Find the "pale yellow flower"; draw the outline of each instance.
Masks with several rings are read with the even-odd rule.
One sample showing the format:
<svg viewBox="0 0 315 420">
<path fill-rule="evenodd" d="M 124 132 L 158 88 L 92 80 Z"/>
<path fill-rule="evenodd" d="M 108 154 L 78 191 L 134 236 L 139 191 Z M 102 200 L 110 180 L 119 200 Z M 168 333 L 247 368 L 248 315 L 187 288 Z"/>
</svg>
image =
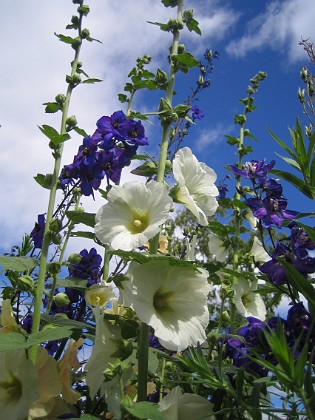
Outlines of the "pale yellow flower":
<svg viewBox="0 0 315 420">
<path fill-rule="evenodd" d="M 35 366 L 38 374 L 39 386 L 39 398 L 31 406 L 29 412 L 29 416 L 34 419 L 37 418 L 42 418 L 48 415 L 52 410 L 55 404 L 56 398 L 60 394 L 62 387 L 57 369 L 57 363 L 53 357 L 49 356 L 46 350 L 42 347 L 38 347 L 37 352 Z"/>
<path fill-rule="evenodd" d="M 259 294 L 255 292 L 257 288 L 257 281 L 250 282 L 247 280 L 242 278 L 238 278 L 237 283 L 231 286 L 234 291 L 234 296 L 233 298 L 236 308 L 241 315 L 245 317 L 254 317 L 259 319 L 263 321 L 266 316 L 266 308 L 263 300 Z"/>
<path fill-rule="evenodd" d="M 2 301 L 2 311 L 0 315 L 0 325 L 1 323 L 0 333 L 16 332 L 20 332 L 20 327 L 17 323 L 15 318 L 13 312 L 10 299 L 6 299 Z"/>
<path fill-rule="evenodd" d="M 81 394 L 72 388 L 72 369 L 77 369 L 81 366 L 77 356 L 79 348 L 83 345 L 85 339 L 81 338 L 77 341 L 73 340 L 70 341 L 66 350 L 62 358 L 58 363 L 58 367 L 60 378 L 62 385 L 62 395 L 64 399 L 67 403 L 74 404 L 81 398 Z"/>
<path fill-rule="evenodd" d="M 160 410 L 164 415 L 167 420 L 213 420 L 216 418 L 212 413 L 212 404 L 204 398 L 200 396 L 195 394 L 183 393 L 179 386 L 176 386 L 171 392 L 162 399 L 158 405 Z"/>
<path fill-rule="evenodd" d="M 94 306 L 104 306 L 112 297 L 113 299 L 113 294 L 112 287 L 109 286 L 104 284 L 98 285 L 100 284 L 96 284 L 86 289 L 85 294 L 85 299 L 87 304 Z"/>
</svg>

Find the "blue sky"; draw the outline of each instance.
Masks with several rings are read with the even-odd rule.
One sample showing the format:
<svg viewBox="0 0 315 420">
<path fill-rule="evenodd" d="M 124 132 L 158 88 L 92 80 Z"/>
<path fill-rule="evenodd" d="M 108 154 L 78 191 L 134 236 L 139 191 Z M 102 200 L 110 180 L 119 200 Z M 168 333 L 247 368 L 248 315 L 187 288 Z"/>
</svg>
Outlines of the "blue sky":
<svg viewBox="0 0 315 420">
<path fill-rule="evenodd" d="M 187 143 L 200 160 L 204 161 L 216 171 L 219 179 L 226 174 L 223 166 L 235 162 L 234 148 L 226 145 L 224 134 L 238 135 L 233 123 L 233 115 L 243 110 L 238 100 L 244 97 L 250 78 L 261 70 L 269 73 L 256 96 L 257 110 L 248 117 L 248 128 L 260 141 L 253 144 L 255 152 L 250 158 L 271 160 L 281 151 L 267 131 L 268 126 L 281 138 L 289 142 L 288 126 L 293 127 L 298 113 L 302 116 L 296 90 L 302 85 L 298 74 L 307 57 L 298 43 L 302 37 L 315 40 L 315 2 L 308 0 L 259 1 L 243 0 L 218 1 L 214 0 L 186 0 L 185 8 L 194 10 L 203 34 L 202 38 L 188 32 L 182 35 L 188 51 L 193 51 L 197 58 L 201 58 L 206 48 L 220 51 L 220 56 L 212 76 L 212 85 L 200 98 L 199 105 L 206 117 L 193 129 Z M 31 230 L 38 213 L 46 212 L 47 192 L 38 187 L 32 178 L 37 173 L 46 173 L 52 171 L 52 161 L 48 147 L 36 125 L 48 124 L 59 128 L 58 116 L 44 114 L 42 103 L 52 100 L 57 93 L 65 91 L 65 78 L 72 56 L 72 49 L 59 42 L 53 33 L 62 33 L 74 10 L 71 0 L 55 0 L 49 3 L 38 0 L 5 0 L 1 6 L 0 27 L 0 53 L 3 61 L 0 70 L 1 114 L 0 194 L 1 200 L 0 225 L 0 249 L 6 249 L 18 242 L 23 234 Z M 153 56 L 152 66 L 159 66 L 166 70 L 165 57 L 170 36 L 154 26 L 148 25 L 145 21 L 165 21 L 174 15 L 174 9 L 165 9 L 158 0 L 124 0 L 123 4 L 101 0 L 90 0 L 91 13 L 86 22 L 92 36 L 101 40 L 102 44 L 94 43 L 85 45 L 82 58 L 85 70 L 92 76 L 104 79 L 103 84 L 79 87 L 74 94 L 70 112 L 76 115 L 80 125 L 88 132 L 93 132 L 98 118 L 122 108 L 117 99 L 117 93 L 122 91 L 128 72 L 138 56 L 148 53 Z M 312 210 L 312 203 L 298 192 L 285 188 L 284 193 L 290 199 L 288 208 L 295 210 Z M 81 139 L 76 137 L 66 144 L 64 164 L 71 162 Z M 181 81 L 176 86 L 178 101 L 186 97 L 195 79 L 193 74 L 187 78 L 186 92 Z M 154 128 L 147 124 L 147 131 L 153 150 L 157 149 L 159 139 Z M 136 103 L 140 110 L 154 109 L 155 105 L 140 95 Z M 87 211 L 96 211 L 103 203 L 99 198 L 94 202 L 90 199 L 83 202 Z M 278 167 L 287 168 L 277 159 Z M 124 180 L 131 179 L 126 172 Z"/>
</svg>

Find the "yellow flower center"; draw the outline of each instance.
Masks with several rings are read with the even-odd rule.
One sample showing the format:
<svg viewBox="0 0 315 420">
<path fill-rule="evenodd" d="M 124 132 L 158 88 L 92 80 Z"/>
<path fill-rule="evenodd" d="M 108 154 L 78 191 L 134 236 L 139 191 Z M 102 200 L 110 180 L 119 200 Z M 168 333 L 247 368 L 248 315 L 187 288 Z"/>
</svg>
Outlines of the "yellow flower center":
<svg viewBox="0 0 315 420">
<path fill-rule="evenodd" d="M 246 294 L 242 296 L 241 299 L 243 304 L 245 308 L 247 308 L 251 302 L 251 299 L 249 295 L 247 294 Z"/>
<path fill-rule="evenodd" d="M 149 223 L 149 219 L 147 214 L 134 214 L 132 215 L 132 219 L 130 222 L 127 227 L 129 231 L 133 234 L 136 234 L 141 233 L 148 227 Z"/>
<path fill-rule="evenodd" d="M 11 372 L 10 374 L 10 378 L 5 382 L 0 382 L 0 388 L 4 389 L 6 391 L 7 397 L 10 402 L 13 401 L 17 402 L 21 397 L 22 395 L 22 384 L 19 379 L 15 377 Z"/>
<path fill-rule="evenodd" d="M 164 291 L 160 288 L 155 294 L 153 298 L 153 305 L 156 311 L 161 313 L 162 312 L 173 312 L 174 310 L 171 305 L 171 299 L 174 294 L 174 291 Z"/>
</svg>

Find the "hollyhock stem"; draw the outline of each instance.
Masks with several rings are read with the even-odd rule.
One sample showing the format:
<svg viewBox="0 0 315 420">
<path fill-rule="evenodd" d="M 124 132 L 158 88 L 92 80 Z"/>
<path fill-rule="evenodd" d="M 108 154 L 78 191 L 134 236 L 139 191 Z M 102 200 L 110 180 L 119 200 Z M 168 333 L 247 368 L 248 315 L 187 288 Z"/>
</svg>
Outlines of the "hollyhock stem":
<svg viewBox="0 0 315 420">
<path fill-rule="evenodd" d="M 55 202 L 58 179 L 60 172 L 62 152 L 63 152 L 63 143 L 61 143 L 54 153 L 55 160 L 47 212 L 46 217 L 46 222 L 42 247 L 36 295 L 33 318 L 32 333 L 39 332 L 42 303 L 42 299 L 46 274 L 48 251 L 51 240 L 50 241 L 49 225 L 52 219 Z M 62 119 L 61 123 L 60 134 L 66 134 L 66 123 L 71 95 L 74 87 L 70 82 L 68 85 L 62 112 Z M 76 73 L 81 48 L 81 44 L 76 47 L 74 60 L 72 61 L 72 65 L 70 77 L 71 79 Z M 30 358 L 35 362 L 37 350 L 37 346 L 33 346 L 30 351 Z M 81 29 L 83 14 L 80 13 L 78 28 L 79 35 L 81 38 Z"/>
<path fill-rule="evenodd" d="M 147 398 L 147 387 L 148 365 L 148 359 L 150 326 L 142 322 L 140 325 L 139 337 L 138 360 L 138 401 L 145 401 Z M 169 141 L 169 131 L 171 123 L 170 121 L 162 121 L 162 139 L 160 147 L 160 151 L 157 175 L 157 182 L 164 183 L 165 170 Z M 176 71 L 174 65 L 171 60 L 169 78 L 166 93 L 166 101 L 172 106 L 172 102 L 175 82 L 175 75 Z M 179 37 L 180 31 L 175 29 L 173 32 L 173 39 L 171 55 L 178 54 Z M 156 254 L 158 250 L 159 234 L 150 240 L 150 254 Z M 184 0 L 179 0 L 177 8 L 177 17 L 178 21 L 182 22 L 182 15 L 184 4 Z"/>
</svg>

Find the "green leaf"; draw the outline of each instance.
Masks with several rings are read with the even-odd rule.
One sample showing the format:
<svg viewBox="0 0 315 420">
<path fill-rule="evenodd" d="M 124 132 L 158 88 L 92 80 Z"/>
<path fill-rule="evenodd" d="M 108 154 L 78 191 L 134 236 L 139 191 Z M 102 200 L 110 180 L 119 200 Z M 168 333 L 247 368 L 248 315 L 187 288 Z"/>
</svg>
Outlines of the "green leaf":
<svg viewBox="0 0 315 420">
<path fill-rule="evenodd" d="M 296 160 L 296 156 L 292 150 L 278 137 L 277 137 L 275 133 L 272 132 L 272 130 L 268 129 L 269 132 L 274 139 L 283 149 L 287 151 L 294 160 Z"/>
<path fill-rule="evenodd" d="M 152 162 L 145 162 L 145 163 L 132 170 L 131 173 L 137 175 L 141 176 L 150 177 L 157 173 L 157 166 Z"/>
<path fill-rule="evenodd" d="M 176 7 L 178 4 L 178 0 L 161 0 L 162 4 L 166 7 Z"/>
<path fill-rule="evenodd" d="M 23 272 L 31 270 L 36 267 L 39 263 L 39 261 L 34 258 L 22 256 L 18 257 L 14 256 L 0 256 L 0 264 L 3 268 L 4 271 L 9 270 L 19 272 Z"/>
<path fill-rule="evenodd" d="M 76 127 L 73 127 L 73 130 L 80 135 L 85 138 L 85 137 L 89 136 L 88 135 L 84 129 L 77 127 L 79 126 L 74 126 Z"/>
<path fill-rule="evenodd" d="M 60 41 L 68 44 L 72 44 L 71 45 L 75 43 L 76 42 L 75 39 L 69 36 L 64 36 L 66 35 L 54 33 L 56 37 L 57 36 L 58 37 Z"/>
<path fill-rule="evenodd" d="M 85 231 L 72 231 L 70 234 L 71 237 L 78 237 L 85 238 L 93 240 L 95 240 L 95 234 L 93 232 Z"/>
<path fill-rule="evenodd" d="M 90 213 L 79 211 L 67 211 L 66 214 L 69 220 L 70 220 L 76 224 L 82 223 L 90 227 L 94 228 L 95 224 L 95 215 L 94 213 Z"/>
<path fill-rule="evenodd" d="M 299 164 L 300 163 L 298 163 L 293 159 L 285 157 L 277 153 L 275 154 L 278 156 L 291 166 L 301 172 L 301 168 Z"/>
<path fill-rule="evenodd" d="M 22 334 L 18 333 L 10 332 L 12 333 L 1 333 L 0 336 L 0 351 L 8 351 L 13 350 L 19 348 L 27 348 L 28 346 L 25 338 Z"/>
<path fill-rule="evenodd" d="M 159 410 L 159 405 L 157 404 L 145 401 L 141 401 L 143 402 L 138 402 L 134 404 L 134 406 L 130 407 L 126 406 L 124 408 L 132 415 L 139 419 L 161 420 L 165 420 L 166 418 Z"/>
<path fill-rule="evenodd" d="M 239 144 L 240 140 L 239 138 L 227 135 L 224 136 L 227 138 L 227 143 L 231 145 Z"/>
<path fill-rule="evenodd" d="M 44 135 L 50 139 L 53 144 L 57 146 L 58 145 L 63 142 L 69 139 L 70 139 L 70 135 L 66 133 L 62 134 L 59 134 L 56 129 L 53 128 L 53 127 L 46 125 L 42 125 L 44 126 L 39 126 L 39 128 Z"/>
<path fill-rule="evenodd" d="M 37 174 L 34 178 L 35 181 L 41 186 L 46 189 L 51 189 L 52 179 L 53 175 L 51 174 L 45 174 L 47 175 L 41 174 Z"/>
<path fill-rule="evenodd" d="M 38 344 L 49 341 L 53 341 L 69 337 L 71 336 L 73 327 L 65 326 L 61 327 L 50 327 L 33 334 L 31 334 L 27 341 L 27 344 L 29 347 Z"/>
<path fill-rule="evenodd" d="M 46 113 L 55 113 L 60 110 L 62 110 L 62 109 L 61 105 L 55 102 L 48 102 L 43 104 L 44 105 L 46 105 L 45 110 Z"/>
<path fill-rule="evenodd" d="M 84 83 L 87 84 L 92 84 L 100 82 L 102 82 L 102 80 L 97 78 L 87 78 L 89 79 L 84 79 L 86 80 L 82 81 L 83 85 Z"/>
<path fill-rule="evenodd" d="M 64 327 L 64 326 L 69 327 L 72 329 L 88 329 L 93 331 L 95 330 L 95 326 L 74 320 L 70 319 L 64 317 L 59 315 L 52 316 L 41 314 L 41 319 L 48 324 Z"/>
<path fill-rule="evenodd" d="M 192 18 L 192 19 L 188 20 L 190 21 L 185 22 L 187 29 L 191 32 L 193 31 L 199 35 L 201 35 L 201 30 L 200 30 L 198 21 Z"/>
<path fill-rule="evenodd" d="M 315 197 L 315 193 L 313 189 L 308 186 L 305 182 L 305 181 L 290 173 L 285 171 L 273 169 L 270 172 L 275 175 L 283 179 L 288 182 L 299 190 L 305 195 L 309 198 L 313 199 Z"/>
<path fill-rule="evenodd" d="M 200 65 L 200 61 L 195 59 L 193 55 L 192 54 L 187 52 L 184 52 L 180 54 L 174 56 L 175 61 L 180 64 L 186 66 L 184 67 L 191 68 L 196 67 Z"/>
<path fill-rule="evenodd" d="M 136 82 L 135 82 L 133 86 L 135 90 L 137 90 L 141 89 L 146 88 L 150 90 L 153 90 L 157 88 L 157 84 L 156 84 L 155 80 L 141 80 Z"/>
<path fill-rule="evenodd" d="M 79 278 L 69 277 L 70 278 L 62 279 L 57 279 L 57 286 L 71 288 L 80 290 L 84 289 L 84 291 L 87 287 L 87 280 L 84 280 Z"/>
<path fill-rule="evenodd" d="M 129 101 L 128 100 L 127 95 L 123 94 L 118 94 L 118 99 L 121 103 L 125 103 Z"/>
<path fill-rule="evenodd" d="M 309 309 L 313 317 L 315 316 L 315 290 L 313 286 L 310 281 L 303 277 L 301 273 L 293 267 L 290 263 L 286 261 L 280 260 L 281 263 L 284 267 L 290 284 L 306 298 L 309 304 Z"/>
</svg>

